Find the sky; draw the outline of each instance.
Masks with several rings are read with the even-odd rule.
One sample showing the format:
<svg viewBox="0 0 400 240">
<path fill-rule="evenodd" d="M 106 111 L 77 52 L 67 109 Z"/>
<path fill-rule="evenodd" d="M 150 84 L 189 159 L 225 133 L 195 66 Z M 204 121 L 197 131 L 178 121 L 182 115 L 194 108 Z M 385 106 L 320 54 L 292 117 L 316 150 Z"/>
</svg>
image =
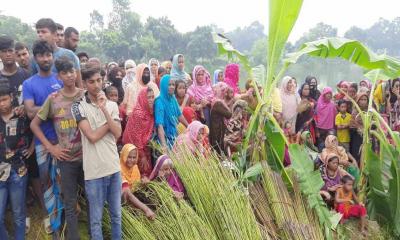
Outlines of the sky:
<svg viewBox="0 0 400 240">
<path fill-rule="evenodd" d="M 268 0 L 248 0 L 244 1 L 222 0 L 170 0 L 166 1 L 154 0 L 132 0 L 131 9 L 140 14 L 142 23 L 150 16 L 155 17 L 167 16 L 179 31 L 184 32 L 193 30 L 198 26 L 215 24 L 227 31 L 233 30 L 237 27 L 243 27 L 257 20 L 266 26 L 268 22 Z M 367 28 L 382 17 L 391 20 L 400 15 L 398 11 L 400 4 L 400 0 L 304 0 L 303 7 L 289 40 L 295 41 L 311 28 L 321 21 L 338 28 L 339 35 L 343 35 L 351 26 L 357 26 L 363 28 Z M 13 0 L 4 5 L 0 5 L 0 14 L 18 17 L 24 22 L 32 24 L 42 17 L 49 17 L 62 24 L 66 27 L 73 26 L 81 31 L 89 29 L 90 12 L 96 9 L 107 18 L 112 9 L 112 0 Z"/>
</svg>

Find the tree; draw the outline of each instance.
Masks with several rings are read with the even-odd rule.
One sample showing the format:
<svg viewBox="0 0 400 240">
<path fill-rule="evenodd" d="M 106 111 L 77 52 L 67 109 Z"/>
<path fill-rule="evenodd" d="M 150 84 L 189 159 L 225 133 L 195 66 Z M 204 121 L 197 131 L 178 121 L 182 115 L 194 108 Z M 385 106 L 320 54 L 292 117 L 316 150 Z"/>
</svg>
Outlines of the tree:
<svg viewBox="0 0 400 240">
<path fill-rule="evenodd" d="M 234 31 L 226 33 L 226 35 L 232 42 L 233 46 L 237 49 L 242 52 L 249 52 L 251 49 L 253 45 L 258 39 L 265 38 L 266 36 L 264 33 L 264 27 L 260 22 L 256 21 L 247 26 L 242 29 L 243 28 L 236 28 Z"/>
<path fill-rule="evenodd" d="M 28 45 L 28 46 L 32 46 L 33 43 L 36 39 L 36 34 L 32 27 L 26 23 L 22 23 L 21 20 L 15 17 L 10 16 L 0 15 L 0 33 L 8 36 L 18 41 L 20 41 Z"/>
<path fill-rule="evenodd" d="M 153 57 L 162 55 L 161 54 L 160 49 L 160 44 L 159 40 L 155 39 L 152 35 L 153 34 L 147 34 L 139 39 L 138 44 L 140 48 L 143 51 L 142 56 L 143 61 L 145 61 Z"/>
<path fill-rule="evenodd" d="M 214 44 L 211 32 L 212 32 L 212 28 L 209 26 L 205 26 L 201 27 L 198 27 L 192 32 L 185 34 L 188 41 L 186 47 L 186 52 L 189 57 L 190 55 L 190 61 L 194 63 L 195 62 L 203 63 L 208 61 L 214 58 L 216 54 L 216 45 Z"/>
<path fill-rule="evenodd" d="M 296 42 L 294 46 L 297 50 L 303 43 L 316 40 L 327 37 L 336 37 L 337 35 L 337 29 L 330 25 L 320 22 L 315 27 L 311 28 L 308 32 L 304 33 L 302 37 L 297 41 Z"/>
</svg>

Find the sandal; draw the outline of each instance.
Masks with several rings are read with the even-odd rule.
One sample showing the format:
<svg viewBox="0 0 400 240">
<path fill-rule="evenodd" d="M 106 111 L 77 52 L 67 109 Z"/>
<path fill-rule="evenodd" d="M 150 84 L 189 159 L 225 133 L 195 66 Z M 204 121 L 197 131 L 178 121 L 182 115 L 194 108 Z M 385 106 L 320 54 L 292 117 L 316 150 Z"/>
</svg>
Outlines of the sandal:
<svg viewBox="0 0 400 240">
<path fill-rule="evenodd" d="M 52 228 L 51 230 L 50 217 L 46 217 L 43 221 L 45 232 L 48 234 L 52 234 L 53 232 Z"/>
</svg>

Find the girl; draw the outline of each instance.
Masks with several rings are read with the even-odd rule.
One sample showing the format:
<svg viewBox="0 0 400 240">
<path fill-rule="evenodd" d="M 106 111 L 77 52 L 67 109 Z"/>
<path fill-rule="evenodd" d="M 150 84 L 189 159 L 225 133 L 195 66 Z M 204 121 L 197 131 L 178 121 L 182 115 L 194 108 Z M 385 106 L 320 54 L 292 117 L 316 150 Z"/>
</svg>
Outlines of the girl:
<svg viewBox="0 0 400 240">
<path fill-rule="evenodd" d="M 122 102 L 124 98 L 124 90 L 122 84 L 122 80 L 124 77 L 124 73 L 122 69 L 118 67 L 115 67 L 111 69 L 108 75 L 108 79 L 111 83 L 111 86 L 113 86 L 117 88 L 118 92 L 118 99 L 117 103 L 119 106 Z"/>
<path fill-rule="evenodd" d="M 204 154 L 206 149 L 203 145 L 203 140 L 206 133 L 206 126 L 200 122 L 198 121 L 193 121 L 193 122 L 189 124 L 187 128 L 185 133 L 178 136 L 176 143 L 174 148 L 178 150 L 179 152 L 179 147 L 183 145 L 184 145 L 189 148 L 190 151 L 194 152 L 198 151 L 203 154 Z"/>
<path fill-rule="evenodd" d="M 150 80 L 155 83 L 156 82 L 157 74 L 158 74 L 159 62 L 157 59 L 153 58 L 152 57 L 149 61 L 148 67 L 149 65 L 150 69 Z"/>
<path fill-rule="evenodd" d="M 223 73 L 224 74 L 222 70 L 218 69 L 214 71 L 213 80 L 212 84 L 213 86 L 219 82 L 224 82 L 224 77 Z"/>
<path fill-rule="evenodd" d="M 326 137 L 330 132 L 334 131 L 335 119 L 337 112 L 335 104 L 332 101 L 332 89 L 329 87 L 325 87 L 322 92 L 321 96 L 319 97 L 316 110 L 317 116 L 317 121 L 316 121 L 318 144 L 319 149 L 322 149 Z"/>
<path fill-rule="evenodd" d="M 126 126 L 126 130 L 123 132 L 122 141 L 125 144 L 134 144 L 137 148 L 139 156 L 138 164 L 141 174 L 147 177 L 151 174 L 152 169 L 151 158 L 151 152 L 149 146 L 149 142 L 153 134 L 154 130 L 154 117 L 153 113 L 154 99 L 154 91 L 150 88 L 145 88 L 140 91 L 137 102 L 134 108 Z"/>
<path fill-rule="evenodd" d="M 295 92 L 297 86 L 296 81 L 295 79 L 289 76 L 285 76 L 282 81 L 280 89 L 280 93 L 282 104 L 282 121 L 285 122 L 290 122 L 292 128 L 291 132 L 295 132 L 296 121 L 297 115 L 297 109 L 299 104 L 301 100 L 299 95 Z"/>
<path fill-rule="evenodd" d="M 224 76 L 224 82 L 227 83 L 233 90 L 235 95 L 240 93 L 239 85 L 238 87 L 239 81 L 239 65 L 237 64 L 228 64 L 225 69 Z"/>
<path fill-rule="evenodd" d="M 125 92 L 130 83 L 131 83 L 135 80 L 136 68 L 136 64 L 133 60 L 129 59 L 130 60 L 125 61 L 124 66 L 125 72 L 126 74 L 122 81 L 122 86 Z"/>
<path fill-rule="evenodd" d="M 161 66 L 166 70 L 166 74 L 170 74 L 171 72 L 172 66 L 172 62 L 170 61 L 165 61 L 161 63 Z"/>
<path fill-rule="evenodd" d="M 314 110 L 315 102 L 310 96 L 310 87 L 308 83 L 303 83 L 300 88 L 298 92 L 300 96 L 301 100 L 298 107 L 298 114 L 297 114 L 295 130 L 296 133 L 301 132 L 307 130 L 310 132 L 312 137 L 315 143 L 315 125 L 313 119 L 314 121 Z"/>
<path fill-rule="evenodd" d="M 194 102 L 194 98 L 188 94 L 187 95 L 187 90 L 186 83 L 182 80 L 177 80 L 175 83 L 175 96 L 182 111 L 185 107 L 197 107 Z"/>
<path fill-rule="evenodd" d="M 364 130 L 362 119 L 362 113 L 358 112 L 357 108 L 355 107 L 354 106 L 352 114 L 352 118 L 349 125 L 350 131 L 350 151 L 351 155 L 355 158 L 359 165 L 360 162 L 361 152 L 361 147 L 363 140 L 363 128 Z M 364 93 L 365 94 L 362 94 L 358 95 L 356 102 L 363 113 L 368 110 L 368 95 Z"/>
<path fill-rule="evenodd" d="M 337 85 L 338 92 L 336 93 L 334 97 L 335 101 L 337 101 L 345 98 L 347 96 L 344 94 L 348 94 L 349 83 L 346 81 L 342 81 L 344 80 L 340 81 Z"/>
<path fill-rule="evenodd" d="M 176 198 L 179 199 L 183 199 L 185 190 L 183 185 L 179 177 L 173 168 L 173 163 L 171 159 L 166 155 L 161 155 L 157 160 L 154 168 L 150 176 L 150 180 L 153 181 L 156 179 L 163 181 L 166 181 L 173 191 Z"/>
<path fill-rule="evenodd" d="M 307 76 L 305 80 L 305 82 L 309 84 L 310 88 L 310 97 L 314 99 L 314 101 L 318 101 L 319 98 L 321 94 L 319 90 L 318 89 L 318 83 L 316 77 L 312 76 Z"/>
<path fill-rule="evenodd" d="M 136 184 L 140 183 L 141 179 L 141 175 L 137 165 L 138 159 L 138 152 L 136 147 L 132 144 L 125 144 L 121 151 L 120 160 L 121 169 L 122 187 L 122 196 L 125 202 L 138 209 L 142 210 L 149 219 L 154 220 L 156 214 L 152 210 L 135 197 L 131 190 Z M 143 182 L 148 182 L 148 178 L 143 178 Z"/>
<path fill-rule="evenodd" d="M 170 77 L 171 75 L 171 79 L 176 80 L 182 80 L 186 82 L 184 83 L 188 83 L 189 78 L 190 78 L 186 72 L 184 70 L 184 56 L 181 54 L 175 54 L 172 61 L 172 67 Z"/>
</svg>

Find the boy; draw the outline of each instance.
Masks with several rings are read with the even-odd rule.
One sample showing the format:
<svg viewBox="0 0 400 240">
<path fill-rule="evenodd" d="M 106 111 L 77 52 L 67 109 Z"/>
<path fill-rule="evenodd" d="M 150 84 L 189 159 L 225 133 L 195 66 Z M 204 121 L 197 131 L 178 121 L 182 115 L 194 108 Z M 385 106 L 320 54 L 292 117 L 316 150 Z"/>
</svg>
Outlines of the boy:
<svg viewBox="0 0 400 240">
<path fill-rule="evenodd" d="M 32 134 L 29 128 L 29 119 L 24 115 L 21 116 L 14 114 L 12 102 L 12 91 L 8 79 L 1 77 L 0 80 L 0 165 L 0 239 L 8 239 L 8 235 L 5 226 L 5 216 L 7 203 L 10 202 L 14 220 L 14 239 L 18 240 L 25 239 L 25 229 L 26 209 L 25 198 L 27 182 L 27 169 L 25 165 L 25 161 L 33 152 L 34 146 L 32 140 Z"/>
<path fill-rule="evenodd" d="M 121 127 L 119 117 L 118 105 L 114 102 L 107 100 L 103 91 L 101 91 L 103 83 L 99 68 L 92 66 L 88 66 L 82 70 L 83 81 L 87 91 L 82 99 L 72 105 L 72 113 L 77 123 L 81 133 L 83 157 L 83 166 L 85 182 L 85 189 L 89 204 L 90 220 L 90 230 L 92 239 L 103 240 L 102 227 L 102 218 L 105 201 L 107 201 L 111 218 L 111 239 L 121 239 L 121 179 L 119 157 L 117 149 L 116 140 L 121 136 Z"/>
<path fill-rule="evenodd" d="M 339 145 L 340 145 L 345 148 L 346 152 L 349 152 L 350 134 L 349 125 L 352 118 L 351 113 L 350 115 L 347 111 L 347 102 L 342 99 L 338 101 L 339 113 L 336 115 L 335 120 L 335 124 L 337 128 L 337 137 Z"/>
<path fill-rule="evenodd" d="M 76 122 L 73 117 L 71 111 L 71 107 L 74 102 L 82 98 L 84 91 L 75 86 L 76 74 L 73 64 L 67 57 L 60 57 L 55 62 L 55 66 L 58 72 L 58 77 L 63 83 L 64 87 L 58 91 L 51 94 L 49 96 L 31 123 L 31 128 L 36 137 L 38 138 L 45 148 L 52 156 L 58 160 L 57 165 L 60 170 L 62 191 L 63 195 L 63 201 L 65 208 L 65 214 L 67 226 L 67 239 L 79 239 L 78 222 L 76 211 L 78 192 L 78 183 L 83 187 L 82 147 L 80 135 Z M 40 127 L 41 123 L 50 119 L 53 122 L 58 139 L 58 144 L 56 145 L 50 142 L 46 137 Z"/>
</svg>

